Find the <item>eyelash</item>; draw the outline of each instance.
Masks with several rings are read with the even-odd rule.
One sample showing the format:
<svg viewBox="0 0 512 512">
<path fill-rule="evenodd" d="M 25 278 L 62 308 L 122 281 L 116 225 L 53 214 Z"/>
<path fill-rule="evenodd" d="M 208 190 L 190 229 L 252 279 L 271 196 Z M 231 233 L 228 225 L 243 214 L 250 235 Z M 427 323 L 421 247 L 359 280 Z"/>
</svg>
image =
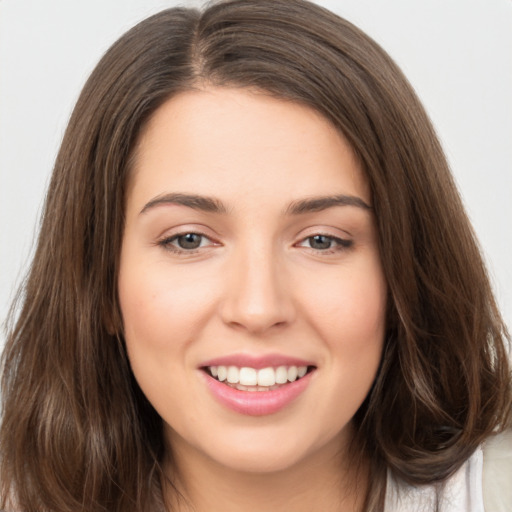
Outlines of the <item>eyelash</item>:
<svg viewBox="0 0 512 512">
<path fill-rule="evenodd" d="M 181 248 L 172 244 L 174 242 L 181 238 L 188 236 L 196 236 L 201 237 L 201 244 L 205 239 L 212 242 L 210 238 L 203 233 L 190 231 L 176 234 L 158 241 L 158 245 L 164 248 L 164 249 L 180 255 L 189 255 L 197 253 L 197 252 L 204 247 L 200 245 L 199 247 L 191 249 Z M 212 245 L 216 245 L 214 241 Z"/>
<path fill-rule="evenodd" d="M 190 231 L 176 234 L 165 238 L 157 242 L 158 245 L 169 251 L 179 255 L 191 255 L 195 254 L 205 247 L 201 245 L 204 240 L 209 240 L 212 245 L 219 245 L 214 242 L 206 235 L 202 233 Z M 326 234 L 316 233 L 303 239 L 297 244 L 294 245 L 297 247 L 303 247 L 309 249 L 317 254 L 328 255 L 345 251 L 351 248 L 353 244 L 353 241 Z M 194 236 L 201 237 L 201 241 L 199 247 L 195 248 L 187 249 L 173 245 L 177 240 L 187 236 Z M 314 247 L 302 245 L 307 242 L 311 243 L 316 237 L 321 237 L 329 241 L 331 245 L 327 248 L 323 249 L 315 249 Z"/>
<path fill-rule="evenodd" d="M 330 235 L 321 233 L 316 233 L 303 239 L 302 239 L 298 246 L 308 248 L 315 252 L 323 255 L 327 255 L 342 252 L 351 248 L 353 244 L 353 240 L 344 239 Z M 310 242 L 317 237 L 321 237 L 330 241 L 331 245 L 329 248 L 323 249 L 316 249 L 312 247 L 308 247 L 301 245 L 308 241 Z M 332 246 L 334 243 L 335 247 Z"/>
</svg>

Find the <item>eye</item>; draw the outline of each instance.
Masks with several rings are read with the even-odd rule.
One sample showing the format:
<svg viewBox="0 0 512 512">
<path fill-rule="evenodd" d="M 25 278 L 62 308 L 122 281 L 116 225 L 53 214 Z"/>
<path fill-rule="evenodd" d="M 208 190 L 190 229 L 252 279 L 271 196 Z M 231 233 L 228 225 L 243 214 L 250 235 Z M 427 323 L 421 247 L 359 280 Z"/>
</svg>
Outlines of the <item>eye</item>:
<svg viewBox="0 0 512 512">
<path fill-rule="evenodd" d="M 187 250 L 196 249 L 200 247 L 203 241 L 203 236 L 199 234 L 195 233 L 187 233 L 183 235 L 179 235 L 172 240 L 179 248 Z"/>
<path fill-rule="evenodd" d="M 158 244 L 169 250 L 179 253 L 192 253 L 199 249 L 214 244 L 209 238 L 204 235 L 199 233 L 190 232 L 188 233 L 182 233 L 168 237 L 158 242 Z"/>
<path fill-rule="evenodd" d="M 351 240 L 341 239 L 342 238 L 321 234 L 317 234 L 306 238 L 299 243 L 298 246 L 310 248 L 316 251 L 325 252 L 329 253 L 343 250 L 351 247 L 353 242 Z"/>
</svg>

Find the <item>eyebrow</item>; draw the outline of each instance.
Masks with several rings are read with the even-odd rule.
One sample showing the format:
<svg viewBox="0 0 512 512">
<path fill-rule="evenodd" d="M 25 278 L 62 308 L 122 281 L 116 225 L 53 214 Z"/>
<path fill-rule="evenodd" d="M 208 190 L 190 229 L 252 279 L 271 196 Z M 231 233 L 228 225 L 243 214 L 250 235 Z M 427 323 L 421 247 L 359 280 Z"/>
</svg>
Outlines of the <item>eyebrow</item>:
<svg viewBox="0 0 512 512">
<path fill-rule="evenodd" d="M 351 206 L 360 208 L 366 210 L 372 210 L 371 206 L 367 204 L 364 200 L 357 196 L 341 194 L 343 195 L 338 195 L 315 197 L 292 202 L 287 208 L 285 213 L 291 215 L 296 215 L 322 211 L 337 206 Z"/>
<path fill-rule="evenodd" d="M 168 193 L 156 197 L 145 204 L 140 213 L 140 215 L 158 206 L 165 205 L 182 205 L 197 210 L 209 213 L 227 214 L 227 209 L 221 201 L 215 198 L 193 194 L 177 193 Z M 351 206 L 360 208 L 366 210 L 370 210 L 373 208 L 359 197 L 355 196 L 343 195 L 322 196 L 304 199 L 292 202 L 285 210 L 285 215 L 297 215 L 322 211 L 337 206 Z"/>
<path fill-rule="evenodd" d="M 182 205 L 197 210 L 210 213 L 218 213 L 223 214 L 227 213 L 227 210 L 221 201 L 214 198 L 204 196 L 180 193 L 170 193 L 158 196 L 147 203 L 139 213 L 142 214 L 153 208 L 162 205 Z"/>
</svg>

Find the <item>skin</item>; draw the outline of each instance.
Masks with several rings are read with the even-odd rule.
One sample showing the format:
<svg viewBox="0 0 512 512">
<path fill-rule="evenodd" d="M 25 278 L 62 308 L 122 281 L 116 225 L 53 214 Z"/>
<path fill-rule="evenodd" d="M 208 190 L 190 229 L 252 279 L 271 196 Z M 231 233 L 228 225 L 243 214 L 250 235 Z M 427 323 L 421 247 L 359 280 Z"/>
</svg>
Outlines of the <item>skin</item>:
<svg viewBox="0 0 512 512">
<path fill-rule="evenodd" d="M 371 194 L 361 169 L 348 143 L 325 118 L 306 107 L 242 89 L 210 88 L 183 93 L 169 100 L 157 111 L 140 138 L 127 196 L 126 222 L 120 261 L 119 294 L 129 359 L 138 384 L 163 419 L 170 454 L 166 467 L 187 501 L 178 503 L 178 510 L 215 511 L 361 510 L 366 481 L 364 459 L 359 474 L 346 454 L 352 435 L 351 419 L 366 396 L 375 377 L 382 353 L 385 326 L 386 288 L 378 250 L 377 235 L 371 208 Z M 316 368 L 305 391 L 284 409 L 270 415 L 248 416 L 227 409 L 209 392 L 200 366 L 203 361 L 236 353 L 256 355 L 278 353 L 311 361 Z M 332 205 L 316 211 L 292 212 L 297 202 L 335 194 L 357 198 L 355 205 Z M 159 199 L 169 193 L 204 195 L 223 205 L 215 212 Z M 179 234 L 200 233 L 200 246 L 194 250 L 180 248 Z"/>
</svg>

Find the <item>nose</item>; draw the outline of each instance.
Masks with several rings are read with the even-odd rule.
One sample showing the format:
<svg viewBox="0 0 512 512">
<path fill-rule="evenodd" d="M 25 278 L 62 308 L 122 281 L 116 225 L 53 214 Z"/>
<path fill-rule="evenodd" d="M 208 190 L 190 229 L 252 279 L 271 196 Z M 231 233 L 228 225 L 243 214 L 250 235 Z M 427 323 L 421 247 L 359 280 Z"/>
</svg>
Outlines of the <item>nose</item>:
<svg viewBox="0 0 512 512">
<path fill-rule="evenodd" d="M 245 330 L 254 335 L 261 335 L 270 330 L 290 324 L 294 320 L 295 313 L 290 286 L 286 278 L 287 274 L 280 259 L 273 252 L 272 247 L 264 248 L 257 248 L 252 247 L 245 250 L 239 250 L 229 263 L 229 269 L 226 276 L 223 300 L 221 306 L 221 315 L 223 322 L 231 327 Z"/>
</svg>

